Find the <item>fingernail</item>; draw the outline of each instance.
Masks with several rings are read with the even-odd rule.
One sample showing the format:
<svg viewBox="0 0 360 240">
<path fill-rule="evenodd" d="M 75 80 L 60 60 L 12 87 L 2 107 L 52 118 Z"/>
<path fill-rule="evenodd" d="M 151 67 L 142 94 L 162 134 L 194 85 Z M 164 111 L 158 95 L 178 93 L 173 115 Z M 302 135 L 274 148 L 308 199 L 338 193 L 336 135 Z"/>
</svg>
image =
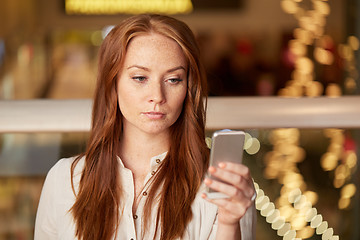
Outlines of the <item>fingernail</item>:
<svg viewBox="0 0 360 240">
<path fill-rule="evenodd" d="M 211 174 L 212 173 L 216 172 L 216 168 L 212 166 L 210 166 L 208 170 Z"/>
<path fill-rule="evenodd" d="M 202 193 L 201 197 L 205 199 L 207 196 L 205 193 Z"/>
<path fill-rule="evenodd" d="M 212 182 L 212 180 L 208 178 L 205 178 L 204 182 L 206 185 L 210 185 Z"/>
<path fill-rule="evenodd" d="M 226 164 L 221 162 L 222 163 L 220 163 L 217 165 L 221 168 L 225 168 Z"/>
</svg>

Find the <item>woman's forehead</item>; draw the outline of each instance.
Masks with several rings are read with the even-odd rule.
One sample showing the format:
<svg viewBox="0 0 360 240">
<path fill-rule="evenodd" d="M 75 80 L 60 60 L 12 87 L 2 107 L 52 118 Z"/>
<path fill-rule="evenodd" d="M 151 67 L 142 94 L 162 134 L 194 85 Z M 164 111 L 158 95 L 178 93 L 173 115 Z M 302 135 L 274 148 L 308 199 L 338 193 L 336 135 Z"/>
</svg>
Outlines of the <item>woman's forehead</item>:
<svg viewBox="0 0 360 240">
<path fill-rule="evenodd" d="M 184 54 L 179 44 L 174 40 L 168 37 L 155 33 L 151 33 L 137 36 L 132 39 L 129 44 L 125 56 L 124 63 L 124 67 L 126 68 L 134 64 L 139 64 L 145 67 L 159 67 L 159 65 L 170 68 L 181 66 L 185 68 L 187 67 L 187 62 Z"/>
</svg>

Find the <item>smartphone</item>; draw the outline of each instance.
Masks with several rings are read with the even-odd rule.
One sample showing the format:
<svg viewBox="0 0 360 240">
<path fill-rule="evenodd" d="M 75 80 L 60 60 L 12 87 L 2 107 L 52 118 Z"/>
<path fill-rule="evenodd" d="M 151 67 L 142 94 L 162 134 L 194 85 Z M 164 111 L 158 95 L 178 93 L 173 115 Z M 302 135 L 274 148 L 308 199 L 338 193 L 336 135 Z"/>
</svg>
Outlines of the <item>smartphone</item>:
<svg viewBox="0 0 360 240">
<path fill-rule="evenodd" d="M 217 167 L 219 162 L 228 162 L 241 163 L 243 154 L 245 137 L 245 133 L 242 131 L 237 131 L 225 129 L 224 130 L 220 130 L 213 133 L 211 145 L 210 158 L 210 165 Z M 213 190 L 208 187 L 206 193 L 208 198 L 211 199 L 228 198 L 228 196 L 222 193 Z M 208 177 L 218 181 L 222 181 L 211 175 Z"/>
</svg>

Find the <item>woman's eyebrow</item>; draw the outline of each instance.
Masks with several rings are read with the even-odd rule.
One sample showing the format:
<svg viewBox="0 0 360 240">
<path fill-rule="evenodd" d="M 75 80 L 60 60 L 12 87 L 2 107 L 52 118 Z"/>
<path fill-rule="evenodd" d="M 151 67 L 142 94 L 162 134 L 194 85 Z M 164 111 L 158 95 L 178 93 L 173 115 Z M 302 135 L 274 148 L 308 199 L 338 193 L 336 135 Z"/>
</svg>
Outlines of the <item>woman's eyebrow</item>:
<svg viewBox="0 0 360 240">
<path fill-rule="evenodd" d="M 148 68 L 143 66 L 137 65 L 132 65 L 128 67 L 127 68 L 127 69 L 136 68 L 138 68 L 149 72 L 151 70 Z"/>
<path fill-rule="evenodd" d="M 172 68 L 166 71 L 168 73 L 173 72 L 177 70 L 182 69 L 186 72 L 186 71 L 185 67 L 181 66 L 177 66 L 177 67 Z"/>
<path fill-rule="evenodd" d="M 146 67 L 139 65 L 132 65 L 128 67 L 127 68 L 127 69 L 136 68 L 137 68 L 150 72 L 150 69 Z M 181 66 L 177 66 L 177 67 L 172 68 L 166 71 L 168 73 L 173 72 L 180 69 L 184 70 L 186 73 L 186 71 L 185 67 Z"/>
</svg>

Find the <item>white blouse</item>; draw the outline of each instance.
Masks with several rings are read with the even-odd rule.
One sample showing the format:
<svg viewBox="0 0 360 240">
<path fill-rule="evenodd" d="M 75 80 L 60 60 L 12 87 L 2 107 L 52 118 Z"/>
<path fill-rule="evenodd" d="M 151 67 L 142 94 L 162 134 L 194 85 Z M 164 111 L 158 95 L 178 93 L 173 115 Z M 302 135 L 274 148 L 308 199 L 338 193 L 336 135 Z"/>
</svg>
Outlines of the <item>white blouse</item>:
<svg viewBox="0 0 360 240">
<path fill-rule="evenodd" d="M 69 211 L 76 199 L 71 186 L 71 180 L 70 167 L 75 158 L 68 158 L 60 160 L 52 167 L 47 175 L 42 191 L 36 216 L 34 240 L 43 240 L 61 239 L 65 240 L 76 239 L 75 234 L 75 224 L 72 215 Z M 121 216 L 120 222 L 114 239 L 134 240 L 137 239 L 160 239 L 159 233 L 154 237 L 156 221 L 152 221 L 144 236 L 142 236 L 142 214 L 146 198 L 146 193 L 141 195 L 141 198 L 135 214 L 132 212 L 134 200 L 134 185 L 132 171 L 126 168 L 119 158 L 119 168 L 121 180 L 123 187 L 125 200 L 120 210 Z M 192 205 L 193 218 L 189 223 L 183 238 L 185 240 L 200 240 L 215 239 L 217 224 L 217 206 L 208 202 L 201 197 L 201 193 L 205 190 L 204 184 L 200 189 Z M 240 221 L 242 233 L 242 240 L 250 240 L 255 239 L 255 228 L 256 214 L 253 206 Z M 151 170 L 146 177 L 145 183 L 154 175 L 161 162 L 165 158 L 166 153 L 151 158 Z M 84 165 L 84 158 L 82 158 L 76 166 L 74 173 L 74 184 L 75 192 L 77 192 L 82 170 Z M 154 220 L 157 212 L 157 205 L 152 210 Z"/>
</svg>

